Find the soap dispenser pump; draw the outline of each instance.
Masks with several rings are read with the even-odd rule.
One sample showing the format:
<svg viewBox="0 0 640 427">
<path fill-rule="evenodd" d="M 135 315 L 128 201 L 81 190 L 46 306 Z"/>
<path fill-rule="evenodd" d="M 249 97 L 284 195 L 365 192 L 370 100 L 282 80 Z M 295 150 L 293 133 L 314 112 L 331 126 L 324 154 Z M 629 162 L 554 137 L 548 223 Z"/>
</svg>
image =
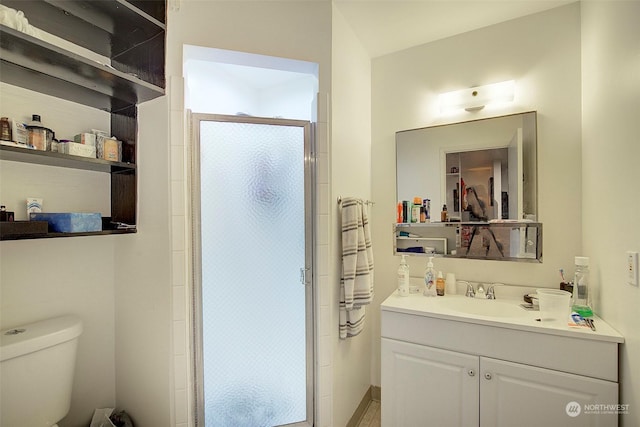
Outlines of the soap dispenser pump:
<svg viewBox="0 0 640 427">
<path fill-rule="evenodd" d="M 429 261 L 425 273 L 425 284 L 426 288 L 424 291 L 424 295 L 429 297 L 433 296 L 437 296 L 436 287 L 436 274 L 435 270 L 433 266 L 433 257 L 429 257 Z"/>
</svg>

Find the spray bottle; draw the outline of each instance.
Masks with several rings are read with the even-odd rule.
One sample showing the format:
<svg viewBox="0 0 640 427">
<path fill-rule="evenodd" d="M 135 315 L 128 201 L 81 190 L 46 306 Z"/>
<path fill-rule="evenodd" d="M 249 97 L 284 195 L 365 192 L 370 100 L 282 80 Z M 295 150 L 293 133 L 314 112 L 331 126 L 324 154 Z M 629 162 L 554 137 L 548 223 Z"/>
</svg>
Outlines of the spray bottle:
<svg viewBox="0 0 640 427">
<path fill-rule="evenodd" d="M 424 291 L 424 295 L 429 297 L 433 296 L 433 297 L 437 296 L 436 287 L 436 272 L 433 266 L 433 257 L 429 257 L 429 261 L 425 273 L 425 282 L 426 288 Z"/>
<path fill-rule="evenodd" d="M 593 311 L 591 307 L 591 298 L 592 298 L 589 287 L 589 258 L 585 257 L 575 256 L 575 268 L 572 310 L 584 317 L 589 317 L 593 316 Z"/>
<path fill-rule="evenodd" d="M 406 255 L 402 255 L 400 265 L 398 269 L 398 295 L 403 296 L 409 296 L 409 286 L 410 272 L 409 267 L 406 261 Z"/>
</svg>

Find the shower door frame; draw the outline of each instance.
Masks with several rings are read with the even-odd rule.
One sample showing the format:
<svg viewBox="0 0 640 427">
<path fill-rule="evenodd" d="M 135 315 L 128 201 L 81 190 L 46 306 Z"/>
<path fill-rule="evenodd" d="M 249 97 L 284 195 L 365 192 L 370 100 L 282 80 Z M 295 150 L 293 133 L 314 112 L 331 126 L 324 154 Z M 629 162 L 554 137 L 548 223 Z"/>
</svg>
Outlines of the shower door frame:
<svg viewBox="0 0 640 427">
<path fill-rule="evenodd" d="M 248 116 L 236 116 L 216 114 L 198 113 L 187 110 L 191 151 L 190 160 L 189 187 L 191 191 L 191 211 L 192 263 L 191 281 L 193 285 L 191 305 L 191 342 L 193 350 L 191 368 L 192 390 L 194 394 L 193 405 L 194 427 L 205 427 L 204 378 L 204 366 L 202 328 L 203 323 L 202 302 L 201 222 L 200 185 L 200 122 L 208 121 L 302 127 L 304 136 L 305 259 L 305 265 L 301 271 L 301 286 L 305 286 L 306 388 L 306 420 L 286 425 L 290 427 L 310 427 L 314 425 L 315 405 L 315 320 L 314 305 L 315 283 L 314 266 L 315 232 L 315 183 L 316 171 L 315 128 L 314 123 L 302 120 L 267 118 Z"/>
</svg>

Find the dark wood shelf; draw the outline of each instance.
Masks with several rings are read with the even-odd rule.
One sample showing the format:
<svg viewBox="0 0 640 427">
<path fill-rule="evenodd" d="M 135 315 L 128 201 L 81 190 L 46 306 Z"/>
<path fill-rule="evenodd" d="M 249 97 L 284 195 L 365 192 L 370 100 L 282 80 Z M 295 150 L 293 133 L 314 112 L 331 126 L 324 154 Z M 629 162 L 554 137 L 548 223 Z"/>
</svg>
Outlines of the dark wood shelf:
<svg viewBox="0 0 640 427">
<path fill-rule="evenodd" d="M 166 31 L 166 3 L 161 0 L 128 1 L 124 0 L 3 0 L 4 5 L 24 12 L 25 16 L 33 26 L 110 59 L 110 65 L 121 72 L 135 76 L 153 85 L 164 88 L 165 84 L 164 74 L 165 52 L 164 48 Z"/>
<path fill-rule="evenodd" d="M 3 0 L 3 5 L 22 11 L 31 25 L 100 54 L 111 58 L 166 31 L 165 16 L 161 16 L 163 7 L 152 9 L 154 5 L 163 5 L 164 2 L 147 1 L 135 3 L 121 0 Z M 155 16 L 135 6 L 141 5 Z"/>
<path fill-rule="evenodd" d="M 166 0 L 2 0 L 3 5 L 23 12 L 32 26 L 104 57 L 104 64 L 4 25 L 0 25 L 0 80 L 5 83 L 109 112 L 111 116 L 111 134 L 122 142 L 122 163 L 102 160 L 0 145 L 0 160 L 12 161 L 108 173 L 111 179 L 111 220 L 128 224 L 136 224 L 137 210 L 137 104 L 165 95 L 165 85 Z M 0 240 L 10 240 L 136 233 L 135 230 L 107 230 L 90 233 L 57 233 L 13 235 L 1 235 Z"/>
<path fill-rule="evenodd" d="M 136 165 L 128 163 L 115 162 L 99 159 L 76 156 L 59 153 L 44 151 L 33 150 L 24 148 L 0 145 L 0 159 L 5 160 L 59 167 L 95 171 L 109 173 L 118 173 L 136 171 Z"/>
<path fill-rule="evenodd" d="M 114 235 L 129 234 L 134 234 L 138 231 L 134 229 L 127 229 L 125 230 L 105 230 L 94 232 L 61 233 L 28 234 L 22 235 L 0 235 L 0 241 L 19 240 L 24 240 L 48 238 L 62 238 L 69 237 L 92 236 Z"/>
<path fill-rule="evenodd" d="M 63 49 L 3 25 L 0 25 L 0 73 L 4 82 L 93 107 L 110 112 L 116 112 L 127 107 L 164 95 L 164 89 L 146 82 L 138 78 Z"/>
</svg>

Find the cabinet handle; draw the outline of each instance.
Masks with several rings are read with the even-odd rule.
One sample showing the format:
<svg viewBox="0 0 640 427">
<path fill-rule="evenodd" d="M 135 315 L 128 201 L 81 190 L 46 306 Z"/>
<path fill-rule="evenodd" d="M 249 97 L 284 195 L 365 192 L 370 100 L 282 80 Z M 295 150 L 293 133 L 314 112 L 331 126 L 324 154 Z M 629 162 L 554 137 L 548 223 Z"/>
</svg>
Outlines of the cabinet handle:
<svg viewBox="0 0 640 427">
<path fill-rule="evenodd" d="M 475 377 L 475 370 L 471 369 L 468 370 L 468 375 L 473 377 L 474 375 Z"/>
<path fill-rule="evenodd" d="M 484 375 L 485 379 L 490 380 L 492 379 L 492 374 L 488 372 L 487 371 Z"/>
</svg>

